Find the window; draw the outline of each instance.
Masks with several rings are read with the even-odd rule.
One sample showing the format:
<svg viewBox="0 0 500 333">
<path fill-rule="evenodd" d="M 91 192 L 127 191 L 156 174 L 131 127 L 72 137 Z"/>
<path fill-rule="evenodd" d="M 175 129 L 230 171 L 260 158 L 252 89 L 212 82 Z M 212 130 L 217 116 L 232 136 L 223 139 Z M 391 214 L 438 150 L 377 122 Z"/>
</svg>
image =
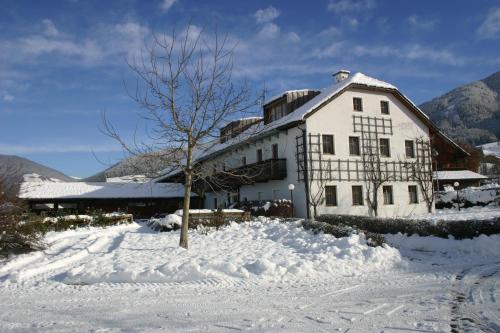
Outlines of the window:
<svg viewBox="0 0 500 333">
<path fill-rule="evenodd" d="M 393 195 L 393 190 L 392 186 L 383 186 L 383 194 L 384 204 L 386 205 L 390 205 L 394 204 Z"/>
<path fill-rule="evenodd" d="M 360 150 L 359 137 L 349 137 L 349 151 L 350 155 L 354 155 L 359 156 L 360 154 Z"/>
<path fill-rule="evenodd" d="M 353 100 L 353 107 L 354 111 L 363 111 L 362 103 L 362 99 L 358 97 L 354 97 Z"/>
<path fill-rule="evenodd" d="M 380 141 L 380 155 L 384 157 L 390 157 L 390 144 L 389 139 L 381 138 Z"/>
<path fill-rule="evenodd" d="M 414 158 L 415 157 L 415 153 L 414 142 L 411 140 L 405 140 L 405 145 L 406 157 L 410 158 Z"/>
<path fill-rule="evenodd" d="M 381 101 L 380 103 L 381 109 L 381 113 L 384 114 L 389 114 L 389 102 L 387 101 Z"/>
<path fill-rule="evenodd" d="M 274 159 L 278 159 L 278 144 L 273 144 L 272 147 L 272 158 Z"/>
<path fill-rule="evenodd" d="M 326 206 L 337 206 L 337 191 L 336 186 L 325 186 L 325 194 Z"/>
<path fill-rule="evenodd" d="M 333 135 L 322 135 L 322 139 L 323 151 L 324 154 L 334 154 L 334 139 Z"/>
<path fill-rule="evenodd" d="M 409 198 L 409 203 L 412 204 L 417 204 L 418 202 L 417 186 L 415 185 L 410 185 L 408 186 Z"/>
<path fill-rule="evenodd" d="M 262 160 L 262 149 L 257 149 L 256 153 L 257 155 L 256 160 L 257 158 L 257 162 L 261 162 Z"/>
<path fill-rule="evenodd" d="M 358 185 L 354 185 L 356 186 L 352 186 L 352 203 L 354 206 L 363 205 L 363 195 L 362 186 Z"/>
<path fill-rule="evenodd" d="M 242 166 L 246 166 L 247 162 L 246 160 L 246 156 L 242 156 Z"/>
</svg>

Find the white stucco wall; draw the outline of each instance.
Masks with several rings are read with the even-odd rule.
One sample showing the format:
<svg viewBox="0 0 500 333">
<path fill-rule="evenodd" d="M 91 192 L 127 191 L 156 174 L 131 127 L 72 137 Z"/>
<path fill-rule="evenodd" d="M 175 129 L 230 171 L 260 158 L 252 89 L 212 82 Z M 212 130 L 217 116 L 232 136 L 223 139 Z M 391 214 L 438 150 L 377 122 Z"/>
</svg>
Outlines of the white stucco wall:
<svg viewBox="0 0 500 333">
<path fill-rule="evenodd" d="M 414 113 L 406 108 L 395 96 L 389 93 L 350 89 L 339 96 L 307 119 L 306 124 L 307 132 L 314 134 L 333 134 L 335 143 L 335 155 L 323 155 L 323 158 L 361 160 L 361 157 L 349 156 L 349 136 L 362 136 L 354 132 L 353 123 L 353 115 L 392 119 L 393 135 L 381 135 L 380 138 L 389 138 L 391 157 L 386 158 L 382 157 L 382 161 L 394 161 L 407 160 L 405 149 L 405 140 L 415 140 L 419 138 L 429 138 L 427 125 L 421 122 Z M 426 212 L 427 208 L 419 187 L 418 190 L 419 204 L 409 204 L 408 185 L 417 185 L 417 182 L 386 182 L 384 185 L 393 185 L 394 205 L 383 205 L 382 189 L 379 190 L 379 216 L 398 216 Z M 363 196 L 366 197 L 366 185 L 362 182 L 330 182 L 326 185 L 337 185 L 338 206 L 333 207 L 319 206 L 318 214 L 343 214 L 368 215 L 369 209 L 366 200 L 363 206 L 352 206 L 352 185 L 363 185 Z M 353 97 L 361 97 L 363 102 L 363 112 L 357 112 L 353 110 Z M 380 104 L 382 100 L 389 102 L 389 116 L 381 113 Z"/>
<path fill-rule="evenodd" d="M 349 156 L 348 136 L 360 136 L 360 133 L 355 133 L 353 127 L 353 115 L 390 118 L 393 126 L 393 135 L 383 135 L 379 137 L 390 139 L 391 157 L 381 160 L 394 161 L 405 160 L 405 140 L 415 140 L 419 138 L 428 137 L 428 128 L 392 94 L 367 90 L 350 89 L 339 96 L 314 114 L 307 118 L 306 123 L 298 127 L 282 131 L 278 134 L 241 147 L 210 160 L 205 163 L 207 168 L 213 168 L 214 163 L 220 169 L 224 163 L 227 168 L 242 166 L 242 156 L 246 156 L 247 164 L 255 163 L 257 159 L 257 149 L 263 149 L 263 160 L 271 159 L 272 155 L 272 145 L 278 143 L 279 158 L 287 158 L 287 178 L 283 180 L 258 183 L 240 188 L 240 200 L 272 200 L 274 191 L 279 191 L 278 198 L 290 199 L 288 184 L 292 183 L 296 186 L 293 194 L 296 216 L 306 217 L 306 199 L 304 183 L 297 180 L 297 166 L 295 158 L 296 148 L 296 137 L 301 134 L 302 128 L 307 129 L 307 133 L 316 134 L 334 134 L 335 155 L 330 155 L 331 159 L 361 159 L 361 157 Z M 383 205 L 382 188 L 379 194 L 379 216 L 398 216 L 426 212 L 427 208 L 421 192 L 416 182 L 397 182 L 383 184 L 393 186 L 394 205 Z M 366 187 L 363 182 L 333 181 L 326 185 L 336 185 L 338 205 L 334 207 L 328 207 L 323 204 L 318 207 L 318 214 L 344 214 L 369 215 L 369 208 L 365 198 L 364 206 L 352 206 L 352 185 L 363 185 L 363 194 L 366 199 Z M 214 208 L 214 197 L 216 197 L 219 205 L 229 204 L 227 200 L 227 194 L 222 192 L 210 192 L 206 194 L 205 208 Z M 419 204 L 409 204 L 408 185 L 417 185 Z M 363 101 L 363 112 L 353 112 L 353 97 L 361 97 Z M 389 101 L 390 115 L 381 114 L 380 105 L 380 100 Z M 316 190 L 312 183 L 312 191 Z M 322 158 L 328 158 L 327 154 Z M 311 215 L 313 210 L 311 206 Z"/>
</svg>

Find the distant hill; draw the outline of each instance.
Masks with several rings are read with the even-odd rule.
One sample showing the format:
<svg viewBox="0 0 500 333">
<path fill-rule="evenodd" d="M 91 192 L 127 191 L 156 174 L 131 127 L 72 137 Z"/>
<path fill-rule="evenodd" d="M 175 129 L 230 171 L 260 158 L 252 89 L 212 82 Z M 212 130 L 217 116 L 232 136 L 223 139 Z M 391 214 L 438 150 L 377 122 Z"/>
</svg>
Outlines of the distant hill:
<svg viewBox="0 0 500 333">
<path fill-rule="evenodd" d="M 461 86 L 420 105 L 420 109 L 426 113 L 438 126 L 442 130 L 453 139 L 459 141 L 466 142 L 472 145 L 477 145 L 500 140 L 500 70 L 484 79 Z"/>
<path fill-rule="evenodd" d="M 118 182 L 127 181 L 142 181 L 148 178 L 152 178 L 156 176 L 158 172 L 166 168 L 167 163 L 165 158 L 159 155 L 157 156 L 133 156 L 126 158 L 102 171 L 80 181 L 93 182 L 118 181 Z"/>
<path fill-rule="evenodd" d="M 0 155 L 0 178 L 4 183 L 5 191 L 7 195 L 17 195 L 18 187 L 20 183 L 24 180 L 23 176 L 30 174 L 27 178 L 31 181 L 65 181 L 70 182 L 76 180 L 56 170 L 43 165 L 21 157 L 10 155 Z"/>
</svg>

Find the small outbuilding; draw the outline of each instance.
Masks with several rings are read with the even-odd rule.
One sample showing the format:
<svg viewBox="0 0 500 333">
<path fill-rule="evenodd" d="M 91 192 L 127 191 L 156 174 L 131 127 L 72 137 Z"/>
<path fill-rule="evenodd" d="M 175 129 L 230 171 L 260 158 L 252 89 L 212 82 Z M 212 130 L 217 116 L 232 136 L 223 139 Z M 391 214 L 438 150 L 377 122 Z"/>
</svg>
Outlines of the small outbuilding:
<svg viewBox="0 0 500 333">
<path fill-rule="evenodd" d="M 101 210 L 105 212 L 123 212 L 132 214 L 137 218 L 146 218 L 158 213 L 171 213 L 178 209 L 182 206 L 184 191 L 184 185 L 175 183 L 156 183 L 152 182 L 140 183 L 118 183 L 96 182 L 26 182 L 21 184 L 19 198 L 26 200 L 30 209 L 35 212 L 64 210 L 65 212 L 82 214 L 94 210 Z M 191 202 L 191 208 L 201 208 L 201 201 L 194 193 Z"/>
<path fill-rule="evenodd" d="M 468 170 L 448 170 L 446 171 L 438 171 L 434 172 L 433 176 L 435 188 L 438 190 L 443 190 L 445 186 L 453 186 L 455 182 L 458 182 L 459 184 L 458 188 L 461 189 L 472 186 L 479 186 L 481 181 L 489 179 L 488 177 L 472 171 Z"/>
</svg>

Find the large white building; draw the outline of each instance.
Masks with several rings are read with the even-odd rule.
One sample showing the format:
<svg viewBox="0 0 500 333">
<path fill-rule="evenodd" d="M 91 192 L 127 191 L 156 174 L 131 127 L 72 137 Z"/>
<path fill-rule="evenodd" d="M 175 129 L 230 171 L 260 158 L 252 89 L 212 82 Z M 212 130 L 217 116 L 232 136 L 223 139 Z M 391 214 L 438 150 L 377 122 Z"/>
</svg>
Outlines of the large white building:
<svg viewBox="0 0 500 333">
<path fill-rule="evenodd" d="M 294 184 L 293 196 L 296 215 L 303 217 L 324 214 L 340 214 L 396 216 L 427 212 L 426 192 L 432 194 L 432 175 L 431 140 L 438 139 L 455 149 L 460 149 L 439 131 L 426 115 L 393 85 L 359 73 L 352 75 L 347 71 L 340 71 L 334 75 L 335 84 L 320 91 L 310 90 L 288 91 L 264 103 L 262 118 L 250 118 L 234 121 L 221 130 L 220 140 L 206 149 L 195 152 L 195 160 L 215 181 L 205 188 L 204 208 L 227 206 L 236 201 L 290 198 L 289 184 Z M 170 182 L 175 180 L 176 175 L 171 173 L 161 177 L 157 181 Z"/>
</svg>

